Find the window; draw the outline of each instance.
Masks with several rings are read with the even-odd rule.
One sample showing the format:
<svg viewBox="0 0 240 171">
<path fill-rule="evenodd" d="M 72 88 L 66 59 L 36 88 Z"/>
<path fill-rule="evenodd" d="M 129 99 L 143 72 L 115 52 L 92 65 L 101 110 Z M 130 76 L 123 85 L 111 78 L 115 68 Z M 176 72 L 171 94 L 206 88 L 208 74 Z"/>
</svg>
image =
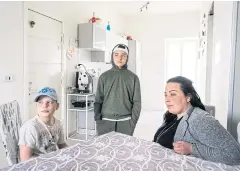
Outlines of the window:
<svg viewBox="0 0 240 171">
<path fill-rule="evenodd" d="M 177 76 L 183 76 L 188 78 L 192 80 L 193 84 L 196 89 L 198 88 L 197 84 L 198 64 L 197 65 L 198 57 L 198 39 L 196 38 L 186 38 L 178 39 L 174 38 L 172 39 L 166 39 L 165 42 L 165 59 L 166 63 L 165 68 L 165 82 L 170 78 Z"/>
</svg>

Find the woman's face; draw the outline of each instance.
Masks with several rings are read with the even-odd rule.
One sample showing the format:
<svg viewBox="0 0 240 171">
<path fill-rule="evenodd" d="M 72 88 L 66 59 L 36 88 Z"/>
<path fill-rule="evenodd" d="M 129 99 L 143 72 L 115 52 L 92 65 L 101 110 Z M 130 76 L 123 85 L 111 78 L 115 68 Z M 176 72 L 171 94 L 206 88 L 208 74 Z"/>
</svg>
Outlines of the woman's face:
<svg viewBox="0 0 240 171">
<path fill-rule="evenodd" d="M 167 107 L 169 112 L 173 114 L 181 114 L 185 112 L 188 108 L 190 103 L 190 98 L 189 96 L 185 96 L 181 88 L 179 83 L 167 83 L 166 87 L 165 88 L 165 103 Z"/>
</svg>

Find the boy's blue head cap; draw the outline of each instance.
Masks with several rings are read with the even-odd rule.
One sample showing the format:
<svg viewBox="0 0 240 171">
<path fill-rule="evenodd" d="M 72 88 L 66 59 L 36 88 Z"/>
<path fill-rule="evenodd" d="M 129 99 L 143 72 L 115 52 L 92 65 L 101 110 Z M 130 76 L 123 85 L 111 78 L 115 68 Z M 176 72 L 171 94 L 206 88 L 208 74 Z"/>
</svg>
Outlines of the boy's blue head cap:
<svg viewBox="0 0 240 171">
<path fill-rule="evenodd" d="M 58 102 L 58 99 L 57 94 L 55 90 L 55 89 L 49 87 L 45 87 L 39 91 L 36 96 L 34 101 L 37 102 L 38 101 L 40 96 L 47 96 Z"/>
</svg>

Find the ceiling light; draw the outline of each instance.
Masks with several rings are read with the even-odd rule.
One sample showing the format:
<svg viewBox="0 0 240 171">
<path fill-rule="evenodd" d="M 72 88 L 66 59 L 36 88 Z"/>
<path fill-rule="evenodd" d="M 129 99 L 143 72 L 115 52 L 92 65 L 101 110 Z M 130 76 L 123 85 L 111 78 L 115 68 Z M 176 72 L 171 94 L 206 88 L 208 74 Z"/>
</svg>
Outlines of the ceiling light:
<svg viewBox="0 0 240 171">
<path fill-rule="evenodd" d="M 145 7 L 147 11 L 148 7 L 146 6 L 150 4 L 149 1 L 147 3 L 143 5 L 140 9 L 140 12 L 142 12 L 142 9 Z"/>
</svg>

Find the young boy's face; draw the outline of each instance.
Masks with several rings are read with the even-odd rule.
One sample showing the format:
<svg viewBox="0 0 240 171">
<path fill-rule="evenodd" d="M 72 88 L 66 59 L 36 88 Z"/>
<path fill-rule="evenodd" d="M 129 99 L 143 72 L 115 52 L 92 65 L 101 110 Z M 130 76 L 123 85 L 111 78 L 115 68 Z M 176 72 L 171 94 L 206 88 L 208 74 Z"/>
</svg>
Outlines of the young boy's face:
<svg viewBox="0 0 240 171">
<path fill-rule="evenodd" d="M 38 115 L 39 115 L 43 117 L 52 117 L 54 114 L 57 109 L 58 111 L 59 105 L 56 101 L 51 98 L 47 96 L 40 96 L 38 101 L 37 102 L 37 111 Z"/>
</svg>

